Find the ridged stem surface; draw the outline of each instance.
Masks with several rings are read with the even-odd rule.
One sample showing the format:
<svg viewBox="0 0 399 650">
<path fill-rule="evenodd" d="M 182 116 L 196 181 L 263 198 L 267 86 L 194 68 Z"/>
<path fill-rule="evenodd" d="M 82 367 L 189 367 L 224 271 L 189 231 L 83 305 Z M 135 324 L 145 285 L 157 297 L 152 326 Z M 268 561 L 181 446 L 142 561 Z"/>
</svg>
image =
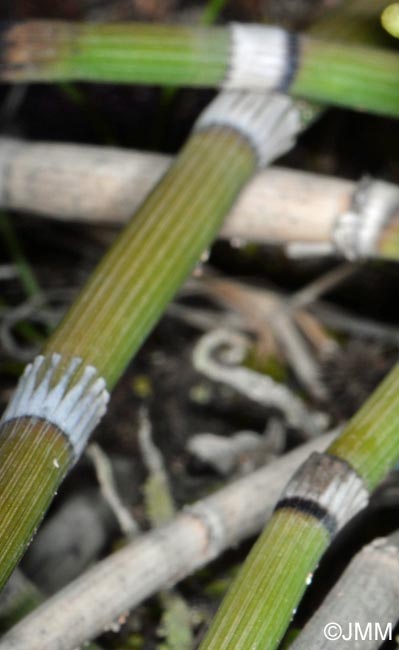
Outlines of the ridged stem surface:
<svg viewBox="0 0 399 650">
<path fill-rule="evenodd" d="M 316 526 L 313 520 L 300 513 L 288 513 L 282 510 L 274 514 L 270 523 L 265 532 L 256 543 L 244 565 L 235 580 L 214 620 L 214 632 L 207 636 L 201 646 L 201 650 L 272 650 L 276 648 L 286 629 L 287 623 L 294 614 L 297 604 L 304 592 L 317 562 L 329 543 L 328 535 L 322 525 Z"/>
<path fill-rule="evenodd" d="M 77 45 L 68 52 L 60 69 L 65 76 L 71 78 L 76 73 L 83 79 L 91 79 L 94 75 L 98 80 L 149 84 L 156 83 L 176 85 L 187 84 L 195 86 L 218 85 L 225 75 L 228 63 L 229 43 L 228 33 L 220 27 L 210 29 L 160 25 L 115 25 L 81 25 L 78 30 Z"/>
<path fill-rule="evenodd" d="M 294 509 L 295 503 L 292 508 L 286 507 L 276 511 L 251 552 L 223 602 L 199 650 L 276 650 L 289 625 L 296 607 L 312 578 L 313 573 L 331 540 L 326 528 L 322 532 L 320 521 L 317 516 L 309 518 L 305 532 L 302 525 L 303 513 Z M 339 457 L 360 476 L 366 488 L 373 489 L 389 470 L 395 467 L 399 461 L 399 363 L 374 394 L 364 405 L 338 438 L 328 449 L 328 454 Z M 312 34 L 328 39 L 337 35 L 343 22 L 348 22 L 348 37 L 365 41 L 374 30 L 369 28 L 369 21 L 376 20 L 370 0 L 354 0 L 345 5 L 342 20 L 338 15 L 329 23 L 328 18 L 310 30 Z M 330 53 L 324 45 L 319 52 L 320 58 L 309 58 L 309 77 L 318 76 L 322 87 L 330 73 L 328 59 L 338 55 L 337 45 L 332 42 Z M 387 248 L 397 254 L 394 238 L 389 237 Z M 350 58 L 340 63 L 356 68 L 359 62 Z M 336 87 L 335 93 L 352 93 L 351 88 Z M 358 15 L 365 19 L 357 34 L 356 19 Z M 354 95 L 358 92 L 363 93 L 364 78 L 360 72 L 360 84 Z M 333 66 L 332 88 L 340 81 Z M 354 10 L 354 20 L 350 20 L 345 12 Z M 371 62 L 371 75 L 376 74 Z M 363 61 L 363 66 L 367 67 L 369 59 Z M 301 83 L 308 82 L 305 75 Z M 395 92 L 397 105 L 397 84 Z"/>
<path fill-rule="evenodd" d="M 256 169 L 256 159 L 250 147 L 240 136 L 229 129 L 222 128 L 194 134 L 174 164 L 139 210 L 105 257 L 63 322 L 46 345 L 45 353 L 60 352 L 66 357 L 78 354 L 88 363 L 95 366 L 106 380 L 108 388 L 112 387 L 133 355 L 158 319 L 162 311 L 215 235 L 239 190 Z"/>
<path fill-rule="evenodd" d="M 290 508 L 285 508 L 276 511 L 248 557 L 215 618 L 200 650 L 275 650 L 287 629 L 295 609 L 303 594 L 322 555 L 330 544 L 330 537 L 326 529 L 316 517 L 307 517 L 302 513 Z M 342 459 L 354 468 L 370 491 L 399 461 L 399 363 L 332 445 L 328 448 L 327 453 Z"/>
<path fill-rule="evenodd" d="M 219 87 L 225 84 L 237 63 L 234 58 L 252 57 L 247 70 L 260 66 L 258 54 L 235 53 L 235 45 L 229 26 L 207 28 L 176 25 L 116 24 L 94 24 L 35 21 L 13 24 L 3 30 L 3 46 L 0 50 L 0 78 L 10 81 L 36 81 L 81 80 L 95 82 L 131 83 Z M 351 44 L 326 40 L 323 32 L 321 37 L 296 35 L 299 55 L 292 58 L 288 44 L 289 34 L 282 35 L 287 41 L 287 46 L 276 56 L 281 59 L 282 69 L 286 68 L 281 87 L 270 82 L 267 69 L 252 82 L 245 73 L 239 83 L 245 90 L 254 83 L 257 90 L 283 90 L 303 98 L 399 117 L 399 107 L 397 89 L 397 52 L 366 45 Z M 267 47 L 269 35 L 265 32 L 265 52 L 272 56 L 274 48 L 272 43 Z M 375 17 L 376 26 L 382 31 Z"/>
<path fill-rule="evenodd" d="M 66 439 L 55 427 L 44 421 L 39 421 L 28 417 L 4 424 L 0 431 L 0 506 L 1 512 L 0 535 L 0 590 L 17 563 L 40 522 L 53 496 L 71 464 L 71 453 Z"/>
<path fill-rule="evenodd" d="M 344 431 L 330 447 L 328 452 L 343 459 L 351 464 L 369 487 L 371 491 L 399 461 L 399 364 L 397 364 L 363 407 L 350 422 Z"/>
<path fill-rule="evenodd" d="M 398 52 L 388 52 L 382 49 L 355 46 L 309 38 L 303 38 L 301 42 L 300 66 L 290 90 L 294 95 L 317 101 L 326 102 L 336 105 L 346 106 L 394 116 L 399 116 L 398 72 Z"/>
<path fill-rule="evenodd" d="M 213 239 L 238 192 L 257 168 L 256 156 L 246 139 L 230 128 L 214 127 L 194 134 L 165 176 L 138 210 L 131 222 L 102 261 L 78 299 L 43 350 L 44 361 L 38 372 L 35 386 L 45 383 L 45 376 L 56 354 L 59 361 L 49 387 L 57 385 L 73 359 L 79 358 L 84 361 L 71 376 L 68 384 L 73 388 L 81 381 L 83 369 L 92 366 L 105 381 L 108 389 L 112 388 L 130 360 L 157 321 L 168 302 Z M 43 417 L 18 417 L 2 423 L 0 430 L 0 510 L 0 589 L 29 542 L 57 488 L 73 461 L 73 450 L 65 434 Z M 50 412 L 50 419 L 57 414 Z"/>
</svg>

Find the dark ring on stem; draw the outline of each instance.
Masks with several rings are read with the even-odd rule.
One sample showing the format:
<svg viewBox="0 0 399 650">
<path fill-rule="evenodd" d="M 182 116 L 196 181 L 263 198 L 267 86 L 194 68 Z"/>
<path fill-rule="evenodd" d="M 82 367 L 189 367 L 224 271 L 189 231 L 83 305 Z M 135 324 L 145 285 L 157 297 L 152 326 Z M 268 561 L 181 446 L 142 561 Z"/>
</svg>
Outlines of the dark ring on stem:
<svg viewBox="0 0 399 650">
<path fill-rule="evenodd" d="M 322 506 L 316 501 L 304 498 L 297 496 L 299 497 L 289 497 L 279 500 L 275 507 L 275 512 L 282 509 L 289 509 L 297 511 L 312 517 L 321 522 L 332 538 L 335 535 L 338 529 L 338 523 L 336 517 L 330 513 L 327 509 Z"/>
<path fill-rule="evenodd" d="M 282 92 L 287 92 L 295 78 L 299 65 L 299 56 L 300 52 L 299 41 L 299 37 L 296 33 L 288 32 L 286 34 L 286 60 L 285 71 L 281 78 L 278 87 L 275 89 Z"/>
</svg>

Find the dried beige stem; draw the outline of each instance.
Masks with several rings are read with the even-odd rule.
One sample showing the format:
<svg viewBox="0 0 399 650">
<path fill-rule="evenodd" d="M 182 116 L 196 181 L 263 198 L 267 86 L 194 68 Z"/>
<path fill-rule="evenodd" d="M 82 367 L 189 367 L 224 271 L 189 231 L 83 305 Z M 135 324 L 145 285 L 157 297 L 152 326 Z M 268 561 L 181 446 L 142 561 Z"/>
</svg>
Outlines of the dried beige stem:
<svg viewBox="0 0 399 650">
<path fill-rule="evenodd" d="M 349 647 L 361 650 L 378 650 L 384 638 L 388 639 L 397 620 L 399 608 L 399 535 L 378 539 L 365 547 L 355 556 L 322 605 L 306 626 L 295 642 L 290 646 L 290 650 L 330 650 L 332 643 L 335 650 L 345 650 Z"/>
<path fill-rule="evenodd" d="M 160 590 L 171 586 L 218 556 L 226 549 L 259 531 L 269 517 L 283 487 L 293 472 L 313 450 L 323 450 L 332 441 L 333 433 L 311 441 L 271 464 L 237 481 L 181 512 L 169 524 L 145 534 L 105 559 L 61 591 L 7 633 L 0 642 L 0 650 L 68 650 L 72 650 L 82 643 L 95 637 L 125 613 Z"/>
<path fill-rule="evenodd" d="M 0 137 L 0 203 L 2 207 L 24 210 L 65 219 L 89 220 L 121 223 L 126 220 L 168 168 L 172 158 L 162 155 L 94 146 L 43 143 L 35 144 Z M 350 181 L 275 167 L 260 172 L 242 194 L 226 223 L 222 232 L 224 236 L 263 241 L 285 241 L 328 242 L 338 214 L 348 211 L 355 185 Z"/>
<path fill-rule="evenodd" d="M 67 219 L 116 222 L 122 223 L 128 220 L 140 203 L 168 168 L 173 159 L 160 155 L 125 151 L 110 148 L 69 144 L 35 144 L 4 138 L 0 138 L 0 205 L 5 208 L 21 209 L 40 214 Z"/>
<path fill-rule="evenodd" d="M 123 534 L 127 537 L 133 537 L 139 533 L 140 529 L 132 514 L 123 502 L 119 495 L 114 476 L 112 464 L 108 456 L 97 443 L 91 443 L 88 447 L 86 452 L 93 464 L 102 495 L 115 517 Z"/>
</svg>

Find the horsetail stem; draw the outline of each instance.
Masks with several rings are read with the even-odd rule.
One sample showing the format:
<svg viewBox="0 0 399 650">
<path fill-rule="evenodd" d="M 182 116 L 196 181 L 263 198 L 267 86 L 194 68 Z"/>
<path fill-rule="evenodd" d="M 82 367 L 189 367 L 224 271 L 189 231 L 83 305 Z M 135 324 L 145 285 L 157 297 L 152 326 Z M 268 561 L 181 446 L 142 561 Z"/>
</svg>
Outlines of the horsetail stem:
<svg viewBox="0 0 399 650">
<path fill-rule="evenodd" d="M 2 460 L 0 471 L 0 586 L 4 582 L 23 552 L 59 484 L 71 465 L 79 456 L 91 432 L 106 410 L 108 394 L 128 363 L 158 319 L 167 304 L 212 240 L 241 188 L 260 166 L 289 149 L 302 124 L 302 112 L 287 96 L 231 93 L 220 94 L 203 113 L 185 147 L 160 182 L 137 211 L 134 217 L 95 271 L 82 293 L 45 347 L 42 355 L 28 366 L 0 422 L 0 453 Z"/>
<path fill-rule="evenodd" d="M 304 463 L 285 488 L 271 519 L 250 553 L 222 604 L 199 650 L 275 650 L 281 641 L 320 560 L 335 534 L 358 512 L 367 504 L 369 493 L 399 460 L 399 363 L 324 454 L 314 454 Z M 379 188 L 375 194 L 371 193 L 363 204 L 361 192 L 354 206 L 368 223 L 360 237 L 354 237 L 356 229 L 351 210 L 344 221 L 340 239 L 361 248 L 373 242 L 388 256 L 398 254 L 398 222 L 395 212 L 384 229 L 374 209 L 379 202 Z M 369 38 L 370 17 L 374 17 L 380 3 L 373 0 L 351 0 L 343 13 L 312 27 L 311 34 L 319 34 L 328 39 L 334 38 L 345 22 L 345 12 L 354 11 L 355 20 L 351 22 L 348 38 Z M 365 19 L 357 33 L 356 27 L 357 9 L 360 17 Z M 378 231 L 377 220 L 382 230 Z"/>
<path fill-rule="evenodd" d="M 302 466 L 287 486 L 267 527 L 254 546 L 222 605 L 202 645 L 199 650 L 274 650 L 281 640 L 320 559 L 336 533 L 358 512 L 367 504 L 369 493 L 399 461 L 399 363 L 324 454 L 313 454 Z"/>
<path fill-rule="evenodd" d="M 399 364 L 397 364 L 355 417 L 350 422 L 344 431 L 330 447 L 329 453 L 345 460 L 351 465 L 367 486 L 370 492 L 399 461 Z"/>
<path fill-rule="evenodd" d="M 352 107 L 399 117 L 399 107 L 397 99 L 397 54 L 392 51 L 364 45 L 327 42 L 317 37 L 290 33 L 281 28 L 275 27 L 234 23 L 226 27 L 197 27 L 145 24 L 93 24 L 44 21 L 33 21 L 8 25 L 3 28 L 0 78 L 9 81 L 45 81 L 68 80 L 223 87 L 228 89 L 275 90 L 291 93 L 296 96 L 326 103 Z"/>
</svg>

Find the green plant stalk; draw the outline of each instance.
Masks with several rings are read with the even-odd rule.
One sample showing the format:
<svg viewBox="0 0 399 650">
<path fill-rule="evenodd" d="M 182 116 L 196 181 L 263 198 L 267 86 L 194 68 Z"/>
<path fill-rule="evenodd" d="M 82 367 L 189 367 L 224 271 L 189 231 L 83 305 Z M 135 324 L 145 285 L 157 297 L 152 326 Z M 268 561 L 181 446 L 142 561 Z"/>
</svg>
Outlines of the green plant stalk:
<svg viewBox="0 0 399 650">
<path fill-rule="evenodd" d="M 42 354 L 26 369 L 0 423 L 0 587 L 4 584 L 22 554 L 68 469 L 79 456 L 91 432 L 105 411 L 108 395 L 128 363 L 158 320 L 163 310 L 213 239 L 239 191 L 257 169 L 260 155 L 264 164 L 287 149 L 301 126 L 298 109 L 285 97 L 230 93 L 217 98 L 205 113 L 205 126 L 202 121 L 174 163 L 140 208 L 98 267 L 63 321 L 47 343 Z M 256 137 L 265 139 L 259 147 L 253 143 Z"/>
<path fill-rule="evenodd" d="M 257 33 L 255 50 L 249 53 L 247 45 L 241 50 L 242 32 L 246 43 L 252 43 L 254 38 L 251 26 L 215 27 L 196 27 L 144 24 L 87 24 L 38 21 L 12 24 L 3 31 L 3 49 L 0 55 L 2 66 L 1 78 L 8 81 L 43 81 L 76 80 L 151 84 L 246 88 L 287 91 L 298 97 L 399 117 L 399 108 L 397 98 L 397 54 L 393 51 L 338 42 L 333 43 L 307 36 L 289 34 L 278 28 L 272 28 L 274 36 L 270 36 L 270 28 L 257 26 L 257 30 L 265 30 L 262 37 Z M 273 72 L 275 66 L 281 67 L 281 75 Z M 237 73 L 245 58 L 245 70 Z M 241 31 L 237 40 L 237 28 Z"/>
<path fill-rule="evenodd" d="M 304 578 L 312 574 L 315 565 L 328 543 L 328 536 L 323 527 L 314 525 L 312 519 L 297 513 L 292 515 L 280 510 L 273 517 L 265 532 L 255 544 L 246 562 L 245 566 L 236 577 L 217 614 L 210 632 L 200 646 L 200 650 L 266 650 L 277 647 L 287 626 L 287 612 L 290 620 L 304 591 Z M 284 542 L 282 545 L 281 532 L 284 531 Z M 273 551 L 265 556 L 265 549 Z M 267 598 L 262 597 L 267 592 Z"/>
<path fill-rule="evenodd" d="M 363 407 L 347 426 L 344 431 L 330 447 L 329 453 L 345 460 L 353 467 L 368 487 L 371 492 L 394 466 L 399 462 L 399 364 L 397 364 Z"/>
<path fill-rule="evenodd" d="M 6 29 L 3 56 L 4 63 L 8 68 L 3 75 L 11 81 L 40 81 L 75 80 L 180 85 L 191 79 L 190 86 L 217 85 L 225 74 L 228 57 L 229 37 L 227 31 L 222 28 L 189 27 L 158 24 L 100 24 L 68 23 L 45 21 L 34 21 L 16 24 Z M 36 49 L 24 50 L 26 43 L 36 43 Z M 47 51 L 42 48 L 51 44 Z"/>
<path fill-rule="evenodd" d="M 337 42 L 327 42 L 309 37 L 302 39 L 301 65 L 290 89 L 293 95 L 305 97 L 312 100 L 324 102 L 327 95 L 329 103 L 346 106 L 345 97 L 352 96 L 351 106 L 360 109 L 376 107 L 380 105 L 385 107 L 387 114 L 398 115 L 399 107 L 398 84 L 398 55 L 389 53 L 382 49 L 375 48 L 371 57 L 367 47 L 357 47 L 345 45 Z"/>
<path fill-rule="evenodd" d="M 246 142 L 233 132 L 195 133 L 163 181 L 150 196 L 105 258 L 59 328 L 46 345 L 44 354 L 47 358 L 54 352 L 62 355 L 62 372 L 72 357 L 80 357 L 84 363 L 96 367 L 105 380 L 108 390 L 112 388 L 127 364 L 155 323 L 166 305 L 216 233 L 238 190 L 249 178 L 257 166 L 254 154 Z M 68 442 L 59 430 L 47 422 L 26 418 L 3 425 L 0 437 L 0 497 L 2 516 L 0 532 L 0 586 L 4 582 L 19 559 L 63 478 L 74 460 Z"/>
<path fill-rule="evenodd" d="M 282 639 L 298 604 L 309 583 L 321 557 L 330 543 L 331 538 L 325 526 L 310 507 L 308 513 L 296 509 L 295 503 L 276 510 L 264 532 L 258 540 L 233 584 L 199 650 L 275 650 Z M 399 461 L 399 363 L 326 452 L 326 456 L 342 459 L 347 466 L 353 469 L 370 492 Z"/>
<path fill-rule="evenodd" d="M 320 525 L 325 526 L 316 515 L 317 511 L 311 508 L 306 512 L 295 509 L 299 506 L 300 499 L 296 502 L 291 500 L 291 507 L 278 508 L 241 569 L 219 610 L 199 650 L 275 650 L 282 639 L 321 557 L 330 544 L 332 533 L 319 538 L 317 545 L 312 538 L 312 532 L 320 531 Z M 337 457 L 356 472 L 366 489 L 371 491 L 391 468 L 395 467 L 399 459 L 399 363 L 323 456 L 328 460 Z M 373 32 L 369 29 L 371 17 L 378 7 L 373 8 L 374 0 L 354 0 L 345 6 L 346 12 L 354 11 L 355 21 L 348 20 L 347 37 L 367 40 Z M 397 226 L 395 219 L 379 242 L 379 250 L 389 257 L 397 258 L 398 250 Z M 342 26 L 343 17 L 333 13 L 331 23 L 327 18 L 314 25 L 310 32 L 328 38 L 337 34 Z M 298 517 L 304 518 L 309 514 L 314 518 L 307 531 L 302 530 Z M 365 17 L 357 30 L 356 19 L 358 15 Z"/>
<path fill-rule="evenodd" d="M 248 145 L 233 133 L 223 131 L 194 134 L 160 185 L 154 190 L 103 260 L 85 289 L 45 348 L 47 354 L 60 351 L 67 357 L 72 356 L 79 350 L 79 356 L 87 363 L 96 367 L 107 382 L 107 387 L 112 388 L 132 356 L 139 347 L 180 285 L 198 260 L 199 256 L 214 238 L 240 187 L 247 181 L 256 169 L 256 160 Z"/>
<path fill-rule="evenodd" d="M 0 456 L 2 460 L 0 468 L 0 502 L 1 516 L 0 539 L 0 589 L 4 584 L 19 560 L 58 487 L 73 461 L 69 444 L 58 429 L 44 420 L 35 420 L 31 418 L 24 418 L 17 421 L 3 424 L 0 430 Z"/>
</svg>

